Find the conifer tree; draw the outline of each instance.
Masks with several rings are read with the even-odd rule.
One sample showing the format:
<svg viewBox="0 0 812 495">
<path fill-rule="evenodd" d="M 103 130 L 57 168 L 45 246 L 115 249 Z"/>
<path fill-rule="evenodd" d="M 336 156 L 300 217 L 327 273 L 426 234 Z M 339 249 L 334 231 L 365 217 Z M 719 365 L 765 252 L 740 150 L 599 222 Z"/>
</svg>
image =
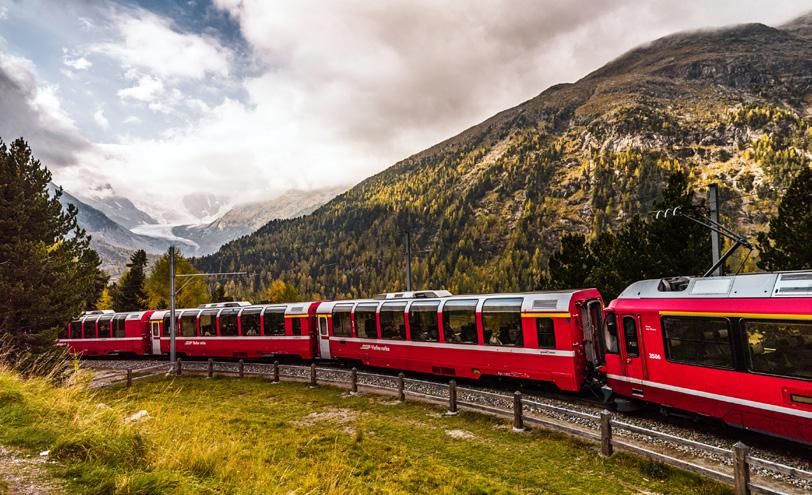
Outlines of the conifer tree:
<svg viewBox="0 0 812 495">
<path fill-rule="evenodd" d="M 812 269 L 812 168 L 806 167 L 795 177 L 779 205 L 777 215 L 769 221 L 769 231 L 758 236 L 758 247 L 760 251 L 759 267 L 769 271 L 786 270 Z"/>
<path fill-rule="evenodd" d="M 52 176 L 48 169 L 34 157 L 31 149 L 23 139 L 18 139 L 8 146 L 0 140 L 0 336 L 7 336 L 17 353 L 44 351 L 53 343 L 57 329 L 84 310 L 93 308 L 109 278 L 100 269 L 101 261 L 97 253 L 89 246 L 90 238 L 77 224 L 77 208 L 71 205 L 64 209 L 60 203 L 61 188 L 49 194 L 49 186 Z"/>
<path fill-rule="evenodd" d="M 552 254 L 548 261 L 548 267 L 542 282 L 543 288 L 554 290 L 586 287 L 589 274 L 593 269 L 596 261 L 590 249 L 590 244 L 587 240 L 585 235 L 577 233 L 564 233 L 561 238 L 559 249 Z"/>
<path fill-rule="evenodd" d="M 130 262 L 126 265 L 128 269 L 119 281 L 114 292 L 112 293 L 113 307 L 117 312 L 136 311 L 147 308 L 147 295 L 145 287 L 146 276 L 145 271 L 147 263 L 147 256 L 145 250 L 137 250 L 131 255 Z"/>
</svg>

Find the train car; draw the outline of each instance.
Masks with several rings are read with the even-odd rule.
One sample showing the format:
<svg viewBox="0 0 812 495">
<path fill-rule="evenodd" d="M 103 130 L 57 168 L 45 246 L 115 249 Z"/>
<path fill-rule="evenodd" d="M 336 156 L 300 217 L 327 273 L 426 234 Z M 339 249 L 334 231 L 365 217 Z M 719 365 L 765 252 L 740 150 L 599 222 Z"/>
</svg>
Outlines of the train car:
<svg viewBox="0 0 812 495">
<path fill-rule="evenodd" d="M 375 299 L 323 302 L 317 306 L 320 358 L 357 361 L 372 366 L 475 379 L 486 375 L 511 377 L 552 382 L 561 390 L 579 391 L 586 381 L 590 367 L 598 364 L 599 354 L 594 351 L 603 304 L 599 291 L 593 289 L 554 292 L 453 296 L 445 291 L 423 291 L 382 295 Z"/>
<path fill-rule="evenodd" d="M 149 340 L 149 322 L 152 311 L 117 313 L 108 310 L 87 312 L 80 317 L 72 321 L 60 331 L 58 345 L 66 347 L 71 353 L 90 356 L 120 355 L 124 354 L 141 356 L 150 353 Z"/>
<path fill-rule="evenodd" d="M 629 286 L 606 310 L 604 335 L 606 381 L 613 393 L 623 397 L 619 404 L 627 406 L 629 399 L 646 402 L 721 419 L 728 424 L 812 444 L 812 271 L 803 271 L 700 278 L 683 277 L 640 281 Z"/>
<path fill-rule="evenodd" d="M 315 312 L 318 302 L 294 303 L 270 305 L 205 305 L 200 308 L 176 310 L 177 319 L 176 354 L 183 356 L 260 358 L 278 356 L 297 356 L 303 359 L 313 359 L 316 346 L 316 327 Z M 153 352 L 170 353 L 170 311 L 159 311 L 152 314 Z"/>
</svg>

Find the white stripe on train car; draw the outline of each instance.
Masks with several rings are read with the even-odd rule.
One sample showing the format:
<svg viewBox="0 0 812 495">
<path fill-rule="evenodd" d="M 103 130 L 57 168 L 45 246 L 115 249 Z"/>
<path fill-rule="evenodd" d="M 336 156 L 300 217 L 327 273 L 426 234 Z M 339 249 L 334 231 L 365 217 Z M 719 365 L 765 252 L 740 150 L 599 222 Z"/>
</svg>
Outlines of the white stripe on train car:
<svg viewBox="0 0 812 495">
<path fill-rule="evenodd" d="M 189 337 L 183 337 L 177 336 L 175 340 L 228 340 L 228 339 L 240 341 L 251 340 L 309 340 L 311 336 L 211 336 Z M 161 340 L 169 341 L 172 337 L 161 337 Z"/>
<path fill-rule="evenodd" d="M 717 394 L 655 382 L 612 374 L 607 374 L 608 378 L 631 383 L 639 385 L 643 385 L 695 396 L 761 409 L 804 418 L 808 419 L 812 419 L 812 412 L 799 410 L 786 407 Z"/>
<path fill-rule="evenodd" d="M 370 339 L 346 337 L 339 337 L 331 336 L 330 340 L 382 345 L 412 346 L 417 347 L 428 347 L 441 350 L 446 349 L 454 349 L 493 352 L 522 354 L 543 355 L 548 355 L 566 357 L 574 357 L 576 351 L 568 350 L 539 349 L 499 346 L 487 346 L 476 344 L 455 344 L 432 342 L 421 342 L 378 339 Z"/>
</svg>

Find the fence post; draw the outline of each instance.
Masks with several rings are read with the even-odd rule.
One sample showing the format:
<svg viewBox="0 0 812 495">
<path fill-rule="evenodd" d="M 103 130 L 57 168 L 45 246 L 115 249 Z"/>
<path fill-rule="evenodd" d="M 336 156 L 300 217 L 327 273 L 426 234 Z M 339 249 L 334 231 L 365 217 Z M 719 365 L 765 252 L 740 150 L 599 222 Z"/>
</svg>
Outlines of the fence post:
<svg viewBox="0 0 812 495">
<path fill-rule="evenodd" d="M 398 373 L 398 400 L 401 402 L 405 401 L 405 394 L 404 390 L 405 384 L 404 380 L 405 376 L 403 372 Z"/>
<path fill-rule="evenodd" d="M 241 359 L 239 361 L 239 378 L 243 378 L 244 376 L 244 361 L 245 360 Z"/>
<path fill-rule="evenodd" d="M 273 366 L 273 382 L 275 383 L 279 383 L 280 376 L 279 373 L 279 363 L 278 361 L 274 361 Z"/>
<path fill-rule="evenodd" d="M 523 414 L 522 393 L 519 391 L 514 391 L 514 402 L 513 406 L 514 412 L 514 420 L 513 431 L 524 431 L 525 429 L 523 422 Z"/>
<path fill-rule="evenodd" d="M 454 415 L 458 414 L 457 403 L 457 398 L 456 381 L 452 379 L 449 382 L 449 407 L 447 413 L 449 415 Z"/>
<path fill-rule="evenodd" d="M 351 394 L 357 394 L 358 390 L 357 381 L 357 369 L 358 368 L 354 367 L 351 370 L 350 376 L 351 386 Z"/>
<path fill-rule="evenodd" d="M 132 370 L 133 369 L 129 368 L 125 371 L 127 371 L 127 377 L 126 375 L 127 381 L 127 388 L 131 387 L 132 385 Z"/>
<path fill-rule="evenodd" d="M 316 364 L 314 363 L 311 364 L 310 373 L 310 386 L 313 387 L 317 386 Z"/>
<path fill-rule="evenodd" d="M 180 357 L 178 357 L 176 361 L 176 367 L 175 371 L 177 376 L 181 376 L 182 372 L 182 361 Z"/>
<path fill-rule="evenodd" d="M 610 457 L 613 453 L 612 437 L 611 414 L 608 410 L 604 409 L 600 414 L 601 424 L 601 454 L 606 457 Z"/>
<path fill-rule="evenodd" d="M 207 374 L 208 378 L 212 378 L 213 376 L 213 360 L 214 359 L 210 358 L 208 360 L 208 370 Z"/>
<path fill-rule="evenodd" d="M 749 476 L 749 465 L 748 458 L 750 448 L 745 444 L 741 442 L 737 442 L 733 447 L 734 467 L 734 493 L 737 495 L 750 495 Z"/>
</svg>

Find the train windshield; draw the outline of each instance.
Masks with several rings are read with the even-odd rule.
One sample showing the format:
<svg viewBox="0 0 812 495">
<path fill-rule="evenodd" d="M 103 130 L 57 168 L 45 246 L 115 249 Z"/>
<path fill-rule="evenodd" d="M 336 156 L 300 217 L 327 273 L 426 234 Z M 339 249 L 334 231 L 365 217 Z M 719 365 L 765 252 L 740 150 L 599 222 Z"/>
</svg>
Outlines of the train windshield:
<svg viewBox="0 0 812 495">
<path fill-rule="evenodd" d="M 748 369 L 754 372 L 805 379 L 812 379 L 812 321 L 783 321 L 773 320 L 769 321 L 743 320 L 743 325 L 746 337 L 748 353 Z"/>
</svg>

